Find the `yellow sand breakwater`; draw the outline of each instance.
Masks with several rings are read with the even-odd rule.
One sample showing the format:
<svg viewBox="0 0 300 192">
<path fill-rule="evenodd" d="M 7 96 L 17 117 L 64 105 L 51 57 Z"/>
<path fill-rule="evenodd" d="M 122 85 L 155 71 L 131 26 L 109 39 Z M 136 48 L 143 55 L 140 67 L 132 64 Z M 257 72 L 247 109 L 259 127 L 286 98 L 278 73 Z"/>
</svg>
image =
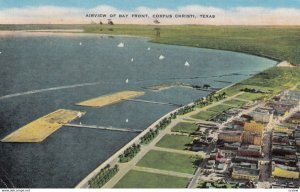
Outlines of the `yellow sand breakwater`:
<svg viewBox="0 0 300 192">
<path fill-rule="evenodd" d="M 120 91 L 122 92 L 118 92 L 111 94 L 102 96 L 88 100 L 78 103 L 77 104 L 77 105 L 91 107 L 101 107 L 119 102 L 120 102 L 124 99 L 129 99 L 137 97 L 144 95 L 144 92 L 140 91 Z"/>
<path fill-rule="evenodd" d="M 75 119 L 80 117 L 85 114 L 85 112 L 75 111 L 73 110 L 59 109 L 36 120 L 20 128 L 7 136 L 3 139 L 0 141 L 5 142 L 41 142 L 65 124 L 70 122 Z"/>
</svg>

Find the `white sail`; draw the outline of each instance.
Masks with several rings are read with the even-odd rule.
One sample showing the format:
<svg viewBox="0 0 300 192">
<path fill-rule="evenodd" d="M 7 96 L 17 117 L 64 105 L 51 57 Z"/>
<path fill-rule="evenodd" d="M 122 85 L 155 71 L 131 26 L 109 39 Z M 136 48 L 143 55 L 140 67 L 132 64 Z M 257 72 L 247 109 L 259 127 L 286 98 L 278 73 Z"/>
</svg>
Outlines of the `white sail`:
<svg viewBox="0 0 300 192">
<path fill-rule="evenodd" d="M 134 60 L 134 58 L 131 58 L 131 62 L 135 61 Z"/>
<path fill-rule="evenodd" d="M 122 48 L 125 46 L 123 42 L 122 42 L 118 44 L 117 47 Z"/>
<path fill-rule="evenodd" d="M 189 67 L 191 65 L 186 61 L 184 65 L 187 67 Z"/>
<path fill-rule="evenodd" d="M 159 60 L 162 60 L 166 58 L 162 55 L 160 55 L 159 58 Z"/>
<path fill-rule="evenodd" d="M 152 48 L 148 47 L 147 50 L 150 51 L 151 49 Z"/>
<path fill-rule="evenodd" d="M 126 120 L 126 123 L 130 122 L 129 121 L 128 117 Z"/>
<path fill-rule="evenodd" d="M 1 50 L 0 53 L 1 54 L 2 54 Z"/>
<path fill-rule="evenodd" d="M 125 79 L 127 80 L 124 82 L 129 83 L 129 79 Z"/>
<path fill-rule="evenodd" d="M 81 47 L 82 43 L 82 42 L 80 42 L 79 44 Z"/>
</svg>

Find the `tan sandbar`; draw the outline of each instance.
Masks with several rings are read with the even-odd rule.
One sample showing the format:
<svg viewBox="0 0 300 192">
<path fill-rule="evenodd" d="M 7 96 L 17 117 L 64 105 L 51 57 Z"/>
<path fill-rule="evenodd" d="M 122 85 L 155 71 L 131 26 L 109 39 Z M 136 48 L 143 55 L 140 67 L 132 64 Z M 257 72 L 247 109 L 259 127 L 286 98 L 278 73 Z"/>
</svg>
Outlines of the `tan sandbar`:
<svg viewBox="0 0 300 192">
<path fill-rule="evenodd" d="M 56 111 L 55 111 L 40 118 L 20 128 L 7 136 L 3 139 L 0 141 L 5 142 L 41 142 L 65 124 L 70 122 L 75 119 L 80 117 L 86 113 L 84 112 L 76 111 L 72 110 L 60 109 Z"/>
<path fill-rule="evenodd" d="M 111 94 L 102 96 L 88 100 L 87 100 L 76 104 L 78 105 L 92 107 L 101 107 L 119 102 L 123 100 L 124 99 L 129 99 L 137 97 L 144 95 L 144 92 L 140 91 L 120 91 L 122 92 L 118 92 Z"/>
</svg>

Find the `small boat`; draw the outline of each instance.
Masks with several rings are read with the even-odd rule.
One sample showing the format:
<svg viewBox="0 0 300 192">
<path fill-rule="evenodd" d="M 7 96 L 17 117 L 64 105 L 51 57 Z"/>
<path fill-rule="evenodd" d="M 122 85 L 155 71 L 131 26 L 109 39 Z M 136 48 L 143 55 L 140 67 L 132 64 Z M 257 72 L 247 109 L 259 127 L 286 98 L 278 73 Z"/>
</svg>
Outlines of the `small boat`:
<svg viewBox="0 0 300 192">
<path fill-rule="evenodd" d="M 125 79 L 127 80 L 124 82 L 129 83 L 129 79 Z"/>
<path fill-rule="evenodd" d="M 82 42 L 80 42 L 79 44 L 81 47 L 82 43 Z"/>
<path fill-rule="evenodd" d="M 127 117 L 126 122 L 127 124 L 129 121 Z"/>
<path fill-rule="evenodd" d="M 148 47 L 147 50 L 150 51 L 151 49 L 152 48 Z"/>
<path fill-rule="evenodd" d="M 0 53 L 1 54 L 2 54 L 1 50 Z"/>
<path fill-rule="evenodd" d="M 134 58 L 131 58 L 131 62 L 135 61 L 134 60 Z"/>
<path fill-rule="evenodd" d="M 186 61 L 184 65 L 187 67 L 189 67 L 191 65 Z"/>
<path fill-rule="evenodd" d="M 162 55 L 160 55 L 159 58 L 159 60 L 162 60 L 166 58 Z"/>
<path fill-rule="evenodd" d="M 82 116 L 81 112 L 78 112 L 77 115 L 78 118 L 82 117 Z"/>
<path fill-rule="evenodd" d="M 122 42 L 118 44 L 117 47 L 122 48 L 125 46 L 123 42 Z"/>
</svg>

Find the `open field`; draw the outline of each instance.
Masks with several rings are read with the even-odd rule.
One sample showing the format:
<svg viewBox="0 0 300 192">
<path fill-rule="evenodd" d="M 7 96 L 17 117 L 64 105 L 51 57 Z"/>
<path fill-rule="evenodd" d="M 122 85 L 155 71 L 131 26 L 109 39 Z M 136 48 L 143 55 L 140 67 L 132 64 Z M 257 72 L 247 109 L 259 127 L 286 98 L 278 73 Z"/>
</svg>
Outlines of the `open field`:
<svg viewBox="0 0 300 192">
<path fill-rule="evenodd" d="M 102 96 L 85 101 L 76 104 L 78 105 L 90 107 L 101 107 L 119 102 L 120 102 L 124 99 L 128 99 L 138 97 L 144 95 L 144 92 L 140 91 L 121 91 L 123 92 L 119 92 L 107 95 Z"/>
<path fill-rule="evenodd" d="M 207 110 L 215 112 L 218 114 L 228 110 L 234 107 L 226 105 L 219 104 L 219 105 L 214 106 L 208 109 Z"/>
<path fill-rule="evenodd" d="M 243 93 L 243 94 L 236 97 L 238 99 L 243 99 L 251 101 L 263 98 L 268 95 L 264 94 L 258 93 Z"/>
<path fill-rule="evenodd" d="M 287 67 L 273 67 L 262 72 L 257 74 L 252 77 L 234 85 L 224 90 L 228 96 L 233 95 L 239 92 L 244 88 L 254 88 L 258 90 L 266 91 L 270 92 L 268 94 L 254 93 L 245 93 L 237 97 L 242 99 L 253 100 L 260 98 L 269 98 L 273 96 L 286 89 L 292 88 L 296 84 L 300 81 L 300 67 L 295 67 L 291 68 Z"/>
<path fill-rule="evenodd" d="M 237 99 L 233 99 L 223 102 L 223 104 L 232 105 L 230 106 L 236 107 L 240 107 L 247 103 L 246 101 L 236 100 Z"/>
<path fill-rule="evenodd" d="M 177 124 L 172 128 L 173 133 L 174 132 L 178 132 L 191 133 L 197 130 L 198 126 L 195 124 L 193 123 L 181 122 Z"/>
<path fill-rule="evenodd" d="M 185 188 L 188 182 L 188 178 L 178 177 L 159 174 L 153 173 L 143 172 L 139 171 L 131 170 L 116 184 L 114 188 Z"/>
<path fill-rule="evenodd" d="M 63 109 L 59 109 L 59 110 L 53 112 L 34 121 L 20 128 L 9 135 L 2 139 L 2 142 L 41 142 L 45 139 L 50 135 L 60 128 L 65 124 L 70 122 L 75 119 L 80 117 L 85 114 L 82 112 Z"/>
<path fill-rule="evenodd" d="M 192 115 L 192 118 L 204 120 L 208 121 L 209 120 L 218 114 L 217 112 L 211 111 L 200 111 L 200 112 L 194 115 Z"/>
<path fill-rule="evenodd" d="M 166 134 L 156 145 L 156 146 L 161 147 L 175 149 L 181 150 L 185 150 L 187 146 L 186 145 L 186 144 L 190 144 L 193 140 L 193 138 L 188 136 L 180 135 L 170 135 Z"/>
<path fill-rule="evenodd" d="M 191 155 L 186 155 L 168 152 L 151 150 L 151 151 L 146 154 L 138 163 L 137 166 L 148 167 L 157 169 L 168 170 L 177 172 L 193 174 L 195 170 L 195 168 L 193 164 L 193 161 L 195 161 L 195 157 L 189 156 Z"/>
</svg>

